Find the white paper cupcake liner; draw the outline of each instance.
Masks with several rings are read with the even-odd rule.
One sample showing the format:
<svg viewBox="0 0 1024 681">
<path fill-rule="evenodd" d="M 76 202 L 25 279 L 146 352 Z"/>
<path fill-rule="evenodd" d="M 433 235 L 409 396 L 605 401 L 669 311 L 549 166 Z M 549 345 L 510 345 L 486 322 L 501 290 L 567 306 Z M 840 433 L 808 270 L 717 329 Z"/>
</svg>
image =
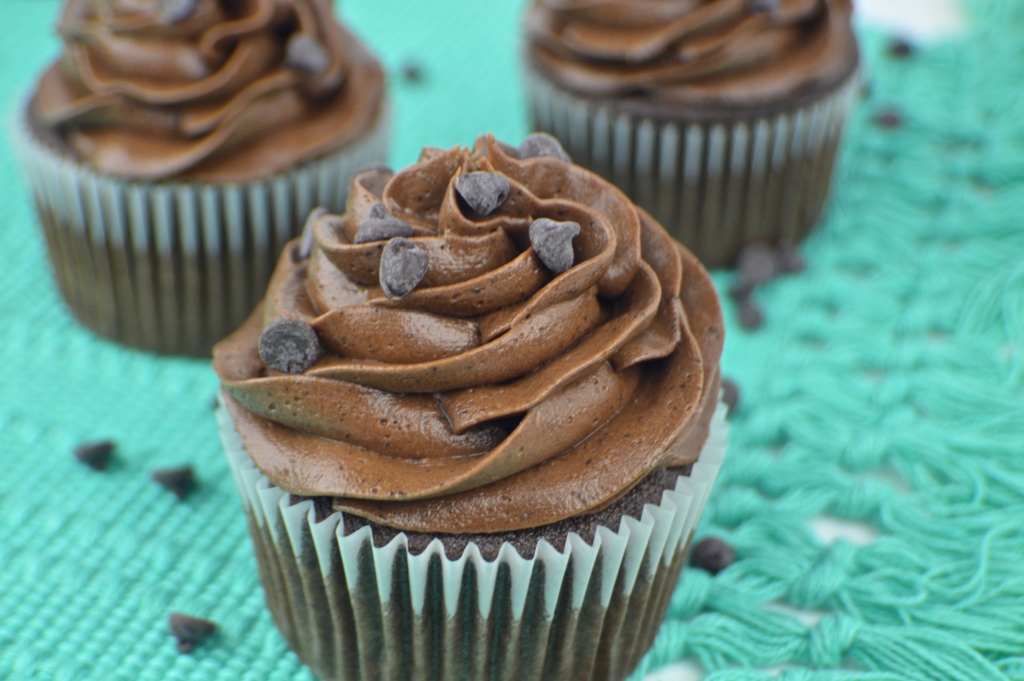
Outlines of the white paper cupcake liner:
<svg viewBox="0 0 1024 681">
<path fill-rule="evenodd" d="M 312 500 L 297 503 L 256 468 L 223 405 L 217 411 L 222 440 L 246 513 L 269 609 L 292 650 L 319 676 L 327 681 L 586 680 L 620 681 L 633 671 L 652 643 L 665 614 L 696 527 L 721 466 L 726 447 L 725 407 L 719 405 L 706 443 L 689 476 L 679 476 L 674 490 L 664 490 L 660 506 L 646 505 L 639 520 L 625 515 L 617 529 L 598 526 L 592 545 L 570 532 L 561 552 L 542 538 L 532 558 L 524 559 L 508 542 L 502 545 L 495 560 L 487 561 L 473 542 L 457 560 L 449 559 L 437 538 L 420 555 L 411 554 L 404 532 L 382 547 L 374 546 L 369 526 L 346 536 L 340 511 L 318 522 Z"/>
<path fill-rule="evenodd" d="M 832 171 L 844 124 L 860 86 L 857 72 L 840 87 L 810 104 L 777 114 L 720 121 L 687 120 L 683 111 L 679 118 L 663 119 L 629 113 L 606 102 L 586 100 L 563 89 L 537 73 L 528 73 L 527 82 L 533 128 L 553 135 L 561 141 L 575 162 L 616 184 L 709 267 L 732 266 L 740 250 L 749 243 L 798 244 L 819 219 L 828 196 Z"/>
<path fill-rule="evenodd" d="M 386 159 L 390 114 L 385 103 L 373 128 L 361 139 L 329 155 L 267 178 L 241 183 L 222 184 L 136 181 L 100 174 L 54 151 L 31 131 L 22 106 L 18 111 L 14 145 L 31 187 L 61 293 L 77 318 L 98 334 L 134 347 L 168 353 L 208 356 L 212 345 L 239 326 L 260 300 L 282 247 L 300 232 L 310 211 L 317 206 L 342 213 L 353 171 L 364 164 Z"/>
</svg>

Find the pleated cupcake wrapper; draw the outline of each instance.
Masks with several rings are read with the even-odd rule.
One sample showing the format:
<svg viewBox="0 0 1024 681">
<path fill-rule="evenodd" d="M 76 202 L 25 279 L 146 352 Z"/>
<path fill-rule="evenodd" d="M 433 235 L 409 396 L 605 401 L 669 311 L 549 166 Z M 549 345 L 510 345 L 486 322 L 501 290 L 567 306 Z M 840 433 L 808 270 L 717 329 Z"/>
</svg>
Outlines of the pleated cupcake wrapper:
<svg viewBox="0 0 1024 681">
<path fill-rule="evenodd" d="M 208 356 L 211 346 L 239 326 L 261 299 L 282 246 L 300 232 L 310 211 L 318 205 L 342 213 L 353 171 L 363 164 L 386 159 L 390 113 L 385 105 L 373 129 L 361 139 L 329 155 L 268 178 L 233 184 L 134 181 L 100 174 L 61 155 L 36 138 L 24 119 L 24 106 L 20 110 L 14 144 L 31 186 L 60 290 L 75 316 L 100 335 L 137 347 L 170 353 Z"/>
<path fill-rule="evenodd" d="M 532 558 L 524 560 L 509 543 L 502 545 L 494 561 L 484 559 L 478 546 L 472 542 L 458 560 L 449 559 L 437 538 L 419 555 L 410 553 L 404 532 L 382 547 L 374 547 L 369 526 L 346 536 L 340 511 L 318 522 L 311 500 L 297 503 L 256 468 L 225 408 L 217 410 L 221 436 L 248 520 L 269 608 L 281 632 L 295 652 L 318 676 L 328 680 L 509 680 L 556 679 L 620 681 L 632 671 L 649 648 L 664 617 L 697 524 L 721 466 L 726 447 L 725 409 L 719 404 L 708 439 L 689 476 L 679 476 L 674 490 L 665 490 L 660 505 L 646 505 L 640 519 L 624 516 L 617 530 L 598 526 L 592 546 L 571 532 L 561 552 L 541 539 Z"/>
<path fill-rule="evenodd" d="M 745 244 L 759 243 L 795 245 L 810 231 L 819 218 L 826 201 L 844 123 L 859 90 L 859 75 L 855 73 L 841 86 L 812 103 L 777 114 L 722 122 L 656 118 L 628 113 L 574 95 L 536 73 L 528 73 L 527 80 L 534 128 L 558 137 L 575 161 L 613 182 L 710 267 L 731 266 Z"/>
</svg>

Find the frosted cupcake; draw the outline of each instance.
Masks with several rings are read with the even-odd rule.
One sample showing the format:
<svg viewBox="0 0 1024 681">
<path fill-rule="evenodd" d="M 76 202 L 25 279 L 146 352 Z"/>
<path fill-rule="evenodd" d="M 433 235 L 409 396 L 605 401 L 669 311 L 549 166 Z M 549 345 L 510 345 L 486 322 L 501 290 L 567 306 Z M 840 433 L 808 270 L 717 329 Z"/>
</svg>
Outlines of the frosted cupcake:
<svg viewBox="0 0 1024 681">
<path fill-rule="evenodd" d="M 397 173 L 375 168 L 355 176 L 344 215 L 315 214 L 308 238 L 293 242 L 281 257 L 264 301 L 241 329 L 214 348 L 214 365 L 223 385 L 222 438 L 242 496 L 270 609 L 280 630 L 301 659 L 323 679 L 623 679 L 634 669 L 657 633 L 725 449 L 724 424 L 718 405 L 723 328 L 718 299 L 702 265 L 609 182 L 561 159 L 565 154 L 551 137 L 530 137 L 517 149 L 483 137 L 474 149 L 424 150 L 419 162 Z"/>
<path fill-rule="evenodd" d="M 326 0 L 68 0 L 58 26 L 65 52 L 41 77 L 19 119 L 18 147 L 34 195 L 60 289 L 75 316 L 96 332 L 129 345 L 163 352 L 207 355 L 213 343 L 238 326 L 259 299 L 281 247 L 301 230 L 306 215 L 317 205 L 341 211 L 354 169 L 385 157 L 387 126 L 383 70 L 362 44 L 336 21 Z"/>
<path fill-rule="evenodd" d="M 709 266 L 733 265 L 740 250 L 750 243 L 795 245 L 814 225 L 823 210 L 844 122 L 855 92 L 860 54 L 851 27 L 850 0 L 535 0 L 526 17 L 528 85 L 534 129 L 552 133 L 564 143 L 575 161 L 614 182 Z"/>
</svg>

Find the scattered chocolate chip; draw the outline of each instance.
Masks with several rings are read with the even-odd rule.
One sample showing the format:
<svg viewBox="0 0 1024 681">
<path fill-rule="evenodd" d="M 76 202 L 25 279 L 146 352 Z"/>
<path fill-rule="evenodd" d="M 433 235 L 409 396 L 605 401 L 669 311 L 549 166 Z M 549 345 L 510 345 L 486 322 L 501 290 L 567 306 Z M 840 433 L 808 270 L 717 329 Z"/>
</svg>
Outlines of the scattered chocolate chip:
<svg viewBox="0 0 1024 681">
<path fill-rule="evenodd" d="M 190 465 L 156 470 L 151 473 L 151 477 L 159 484 L 169 491 L 176 495 L 179 499 L 183 499 L 192 489 L 194 485 L 194 471 Z"/>
<path fill-rule="evenodd" d="M 424 69 L 421 64 L 413 60 L 406 60 L 400 67 L 401 76 L 404 81 L 410 83 L 418 83 L 422 81 L 424 77 Z"/>
<path fill-rule="evenodd" d="M 695 567 L 706 571 L 715 576 L 723 570 L 733 564 L 735 560 L 735 551 L 730 545 L 718 538 L 709 537 L 700 541 L 693 547 L 690 558 L 690 564 Z"/>
<path fill-rule="evenodd" d="M 889 130 L 895 129 L 901 127 L 903 122 L 902 116 L 897 112 L 893 110 L 888 110 L 878 113 L 873 119 L 876 126 Z"/>
<path fill-rule="evenodd" d="M 482 171 L 478 171 L 461 175 L 456 179 L 455 188 L 459 195 L 476 213 L 485 216 L 492 214 L 507 200 L 511 192 L 510 180 L 501 173 Z"/>
<path fill-rule="evenodd" d="M 541 218 L 534 221 L 529 228 L 529 235 L 530 241 L 538 257 L 545 266 L 554 273 L 559 274 L 566 271 L 572 267 L 574 260 L 574 255 L 572 247 L 572 239 L 580 233 L 581 227 L 578 223 L 569 221 L 565 222 L 560 222 L 546 218 Z"/>
<path fill-rule="evenodd" d="M 168 618 L 168 625 L 170 632 L 176 639 L 178 650 L 183 653 L 188 653 L 192 651 L 195 645 L 209 638 L 216 631 L 217 625 L 211 621 L 194 617 L 173 611 Z"/>
<path fill-rule="evenodd" d="M 571 159 L 558 140 L 549 134 L 537 132 L 527 135 L 522 141 L 518 149 L 520 158 L 522 159 L 545 156 L 552 157 L 571 163 Z"/>
<path fill-rule="evenodd" d="M 742 327 L 747 330 L 755 330 L 761 327 L 763 323 L 763 314 L 757 305 L 749 297 L 742 299 L 739 303 L 739 320 Z"/>
<path fill-rule="evenodd" d="M 261 333 L 258 344 L 258 351 L 262 360 L 270 369 L 287 374 L 299 374 L 305 371 L 315 363 L 321 354 L 321 349 L 317 335 L 311 326 L 302 320 L 291 318 L 281 318 L 268 325 Z"/>
<path fill-rule="evenodd" d="M 216 410 L 220 405 L 220 399 L 219 394 L 214 394 L 209 401 L 209 408 L 212 410 Z"/>
<path fill-rule="evenodd" d="M 744 285 L 752 288 L 771 280 L 776 274 L 776 261 L 774 253 L 769 247 L 759 244 L 755 244 L 745 247 L 740 253 L 738 262 L 739 276 L 739 281 Z"/>
<path fill-rule="evenodd" d="M 321 43 L 311 35 L 301 32 L 291 34 L 287 42 L 284 63 L 285 67 L 306 75 L 319 75 L 327 71 L 331 63 L 330 55 Z"/>
<path fill-rule="evenodd" d="M 314 234 L 313 225 L 316 220 L 324 215 L 328 214 L 327 210 L 321 207 L 317 207 L 310 212 L 305 223 L 298 249 L 293 252 L 293 262 L 301 262 L 309 257 L 315 240 Z"/>
<path fill-rule="evenodd" d="M 748 0 L 747 5 L 747 9 L 749 13 L 771 12 L 778 8 L 778 0 Z"/>
<path fill-rule="evenodd" d="M 721 382 L 722 396 L 722 400 L 728 408 L 727 415 L 730 415 L 736 408 L 740 400 L 740 393 L 738 385 L 733 381 L 727 378 L 723 378 Z"/>
<path fill-rule="evenodd" d="M 371 207 L 369 213 L 369 218 L 374 218 L 381 219 L 389 217 L 389 215 L 386 208 L 382 202 L 376 202 Z"/>
<path fill-rule="evenodd" d="M 388 241 L 384 248 L 381 256 L 379 278 L 380 284 L 386 296 L 392 299 L 399 299 L 413 290 L 423 278 L 428 268 L 428 256 L 425 250 L 406 238 L 397 237 Z"/>
<path fill-rule="evenodd" d="M 197 0 L 160 0 L 160 8 L 159 12 L 161 24 L 171 24 L 179 22 L 185 19 L 194 11 Z"/>
<path fill-rule="evenodd" d="M 358 167 L 355 171 L 354 176 L 355 176 L 368 172 L 374 172 L 388 174 L 393 174 L 393 169 L 385 163 L 381 162 L 372 162 Z"/>
<path fill-rule="evenodd" d="M 873 94 L 873 82 L 865 78 L 861 85 L 860 92 L 861 98 L 866 99 L 870 98 Z"/>
<path fill-rule="evenodd" d="M 914 46 L 907 41 L 901 38 L 897 38 L 892 41 L 889 46 L 889 54 L 894 57 L 903 58 L 910 56 L 914 50 Z"/>
<path fill-rule="evenodd" d="M 788 244 L 780 244 L 775 251 L 775 259 L 776 269 L 781 273 L 790 274 L 800 272 L 804 270 L 805 266 L 804 260 L 798 251 L 792 246 Z"/>
<path fill-rule="evenodd" d="M 397 218 L 388 216 L 382 218 L 372 217 L 372 209 L 371 216 L 362 223 L 354 237 L 354 243 L 358 244 L 391 239 L 395 237 L 409 237 L 413 235 L 413 231 L 410 225 Z"/>
<path fill-rule="evenodd" d="M 83 443 L 75 447 L 74 452 L 74 456 L 81 462 L 95 470 L 105 470 L 111 459 L 115 446 L 114 442 L 107 440 L 93 442 Z"/>
</svg>

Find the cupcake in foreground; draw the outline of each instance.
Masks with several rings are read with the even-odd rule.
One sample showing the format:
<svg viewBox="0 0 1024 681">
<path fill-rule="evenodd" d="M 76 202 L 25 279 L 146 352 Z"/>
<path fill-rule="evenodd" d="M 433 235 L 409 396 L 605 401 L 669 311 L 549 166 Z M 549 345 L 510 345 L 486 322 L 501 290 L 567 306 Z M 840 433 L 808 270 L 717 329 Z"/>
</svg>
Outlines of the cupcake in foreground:
<svg viewBox="0 0 1024 681">
<path fill-rule="evenodd" d="M 20 115 L 16 144 L 31 184 L 60 290 L 76 317 L 99 334 L 129 345 L 163 352 L 208 355 L 211 345 L 237 327 L 259 300 L 281 248 L 301 230 L 306 215 L 317 205 L 341 211 L 354 169 L 386 156 L 387 116 L 382 66 L 332 15 L 328 0 L 68 0 L 58 26 L 65 52 L 41 77 Z"/>
<path fill-rule="evenodd" d="M 744 244 L 795 245 L 818 221 L 826 199 L 843 124 L 856 92 L 859 54 L 851 26 L 851 0 L 534 0 L 526 16 L 528 85 L 534 129 L 552 133 L 566 145 L 574 160 L 612 181 L 710 267 L 732 266 Z"/>
<path fill-rule="evenodd" d="M 555 139 L 534 134 L 517 149 L 485 137 L 472 149 L 424 149 L 419 162 L 397 173 L 374 168 L 355 176 L 344 215 L 315 212 L 305 238 L 292 242 L 281 257 L 264 301 L 240 330 L 214 347 L 214 366 L 222 383 L 221 433 L 249 521 L 266 597 L 276 623 L 298 656 L 323 679 L 623 679 L 633 670 L 653 640 L 668 605 L 693 533 L 725 452 L 724 420 L 718 408 L 723 327 L 718 298 L 702 265 L 614 186 L 568 161 Z"/>
</svg>

